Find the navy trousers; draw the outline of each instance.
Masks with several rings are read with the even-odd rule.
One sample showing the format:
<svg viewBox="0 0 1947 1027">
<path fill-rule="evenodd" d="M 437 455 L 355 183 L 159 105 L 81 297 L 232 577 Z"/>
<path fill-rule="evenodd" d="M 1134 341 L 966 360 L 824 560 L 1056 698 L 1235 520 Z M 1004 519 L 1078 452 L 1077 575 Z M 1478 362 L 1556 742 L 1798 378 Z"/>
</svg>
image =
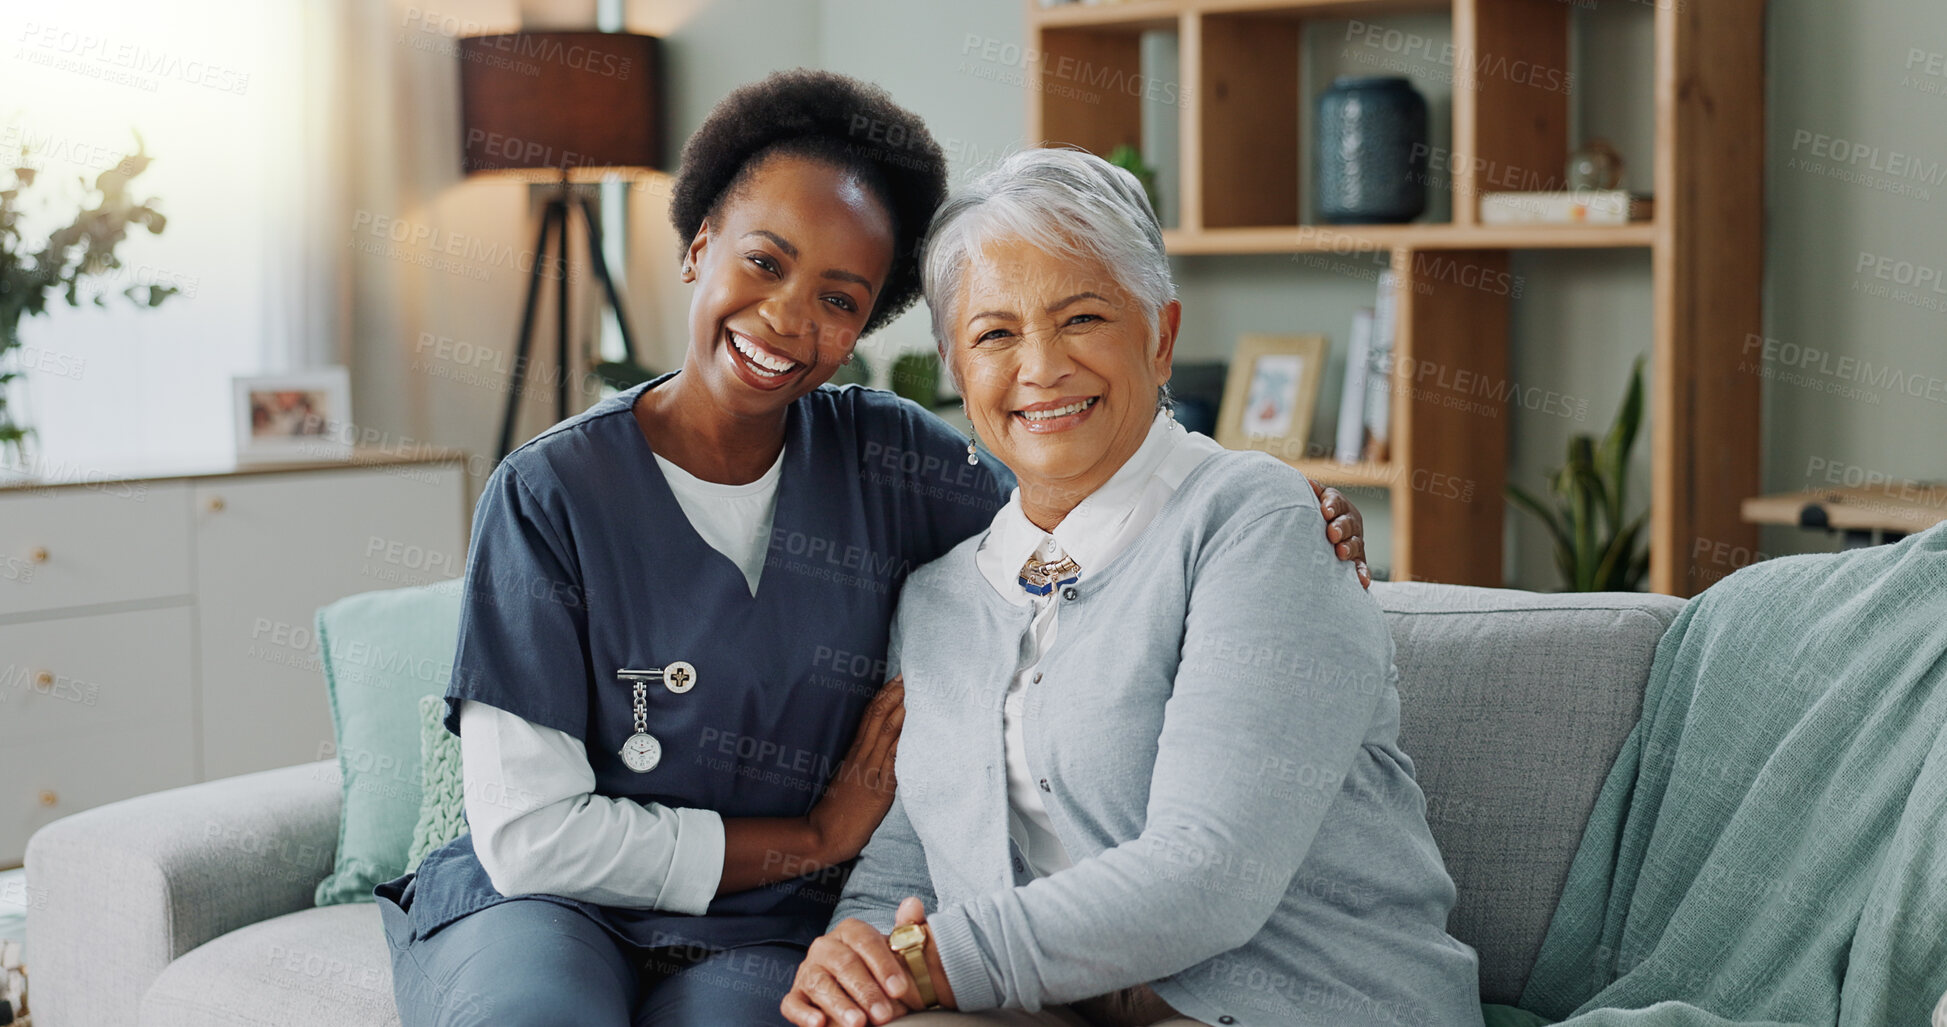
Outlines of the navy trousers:
<svg viewBox="0 0 1947 1027">
<path fill-rule="evenodd" d="M 789 1027 L 778 1010 L 805 952 L 792 945 L 754 946 L 710 953 L 638 948 L 620 940 L 576 910 L 545 900 L 519 899 L 487 907 L 450 924 L 426 939 L 415 939 L 406 912 L 382 896 L 378 901 L 392 959 L 395 998 L 405 1027 Z"/>
</svg>

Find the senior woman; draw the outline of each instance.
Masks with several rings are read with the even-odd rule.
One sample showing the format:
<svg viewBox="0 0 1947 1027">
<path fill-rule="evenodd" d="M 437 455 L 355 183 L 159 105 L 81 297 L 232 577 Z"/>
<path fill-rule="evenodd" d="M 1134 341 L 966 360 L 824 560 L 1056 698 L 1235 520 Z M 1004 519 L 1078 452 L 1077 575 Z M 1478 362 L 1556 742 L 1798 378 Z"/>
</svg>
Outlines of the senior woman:
<svg viewBox="0 0 1947 1027">
<path fill-rule="evenodd" d="M 802 1027 L 889 1021 L 1028 1024 L 1479 1025 L 1476 955 L 1444 930 L 1455 894 L 1428 827 L 1411 760 L 1397 746 L 1399 708 L 1389 634 L 1375 605 L 1315 530 L 1319 507 L 1304 477 L 1268 455 L 1226 451 L 1169 418 L 1165 389 L 1180 318 L 1158 224 L 1134 178 L 1093 156 L 1063 149 L 1016 153 L 939 210 L 923 262 L 935 333 L 981 440 L 1017 475 L 1018 488 L 988 528 L 909 578 L 893 632 L 908 707 L 896 763 L 899 796 L 855 867 L 829 933 L 812 946 L 782 1010 Z"/>
</svg>

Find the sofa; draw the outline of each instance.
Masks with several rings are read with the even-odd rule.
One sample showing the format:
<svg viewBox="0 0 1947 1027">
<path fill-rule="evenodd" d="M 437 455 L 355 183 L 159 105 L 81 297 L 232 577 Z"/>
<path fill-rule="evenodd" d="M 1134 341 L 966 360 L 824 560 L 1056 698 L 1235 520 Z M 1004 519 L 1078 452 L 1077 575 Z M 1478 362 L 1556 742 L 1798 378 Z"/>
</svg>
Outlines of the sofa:
<svg viewBox="0 0 1947 1027">
<path fill-rule="evenodd" d="M 394 1027 L 389 956 L 371 902 L 313 907 L 314 888 L 332 869 L 340 812 L 339 767 L 328 761 L 199 784 L 103 806 L 50 824 L 32 837 L 26 857 L 30 896 L 27 950 L 36 1027 L 208 1027 L 212 1025 Z M 1683 604 L 1672 597 L 1629 594 L 1557 595 L 1412 583 L 1372 586 L 1394 635 L 1402 701 L 1402 746 L 1415 760 L 1430 824 L 1459 892 L 1449 931 L 1479 951 L 1484 1001 L 1515 1003 L 1533 964 L 1596 795 L 1637 714 L 1657 643 Z"/>
</svg>

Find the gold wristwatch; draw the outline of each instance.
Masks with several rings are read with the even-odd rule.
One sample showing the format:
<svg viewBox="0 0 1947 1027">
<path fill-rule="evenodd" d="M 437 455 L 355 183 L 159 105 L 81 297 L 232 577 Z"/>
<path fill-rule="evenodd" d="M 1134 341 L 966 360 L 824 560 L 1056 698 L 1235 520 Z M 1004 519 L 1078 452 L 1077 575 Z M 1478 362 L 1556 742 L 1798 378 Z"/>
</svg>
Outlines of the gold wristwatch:
<svg viewBox="0 0 1947 1027">
<path fill-rule="evenodd" d="M 927 932 L 922 926 L 909 924 L 896 927 L 890 935 L 890 945 L 893 950 L 903 956 L 918 988 L 919 997 L 927 1010 L 936 1008 L 938 1004 L 935 990 L 930 978 L 926 957 Z"/>
</svg>

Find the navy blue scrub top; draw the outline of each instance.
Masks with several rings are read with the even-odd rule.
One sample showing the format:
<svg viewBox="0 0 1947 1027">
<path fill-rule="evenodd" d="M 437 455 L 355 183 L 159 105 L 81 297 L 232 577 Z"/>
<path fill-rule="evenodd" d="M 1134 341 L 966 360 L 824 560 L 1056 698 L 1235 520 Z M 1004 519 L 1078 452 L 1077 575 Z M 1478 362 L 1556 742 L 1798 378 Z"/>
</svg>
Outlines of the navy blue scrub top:
<svg viewBox="0 0 1947 1027">
<path fill-rule="evenodd" d="M 677 504 L 632 413 L 635 400 L 667 375 L 603 401 L 515 450 L 493 473 L 477 506 L 445 726 L 457 734 L 460 703 L 476 700 L 585 740 L 599 795 L 715 811 L 727 818 L 804 816 L 814 807 L 852 739 L 864 706 L 885 680 L 889 625 L 906 574 L 987 527 L 1014 482 L 991 458 L 970 466 L 959 434 L 909 401 L 869 389 L 821 387 L 790 406 L 772 536 L 755 597 L 736 564 L 701 539 Z M 822 934 L 843 885 L 842 869 L 718 897 L 702 917 L 533 895 L 578 909 L 635 945 L 731 947 L 777 941 L 806 944 Z M 407 910 L 417 938 L 507 898 L 495 890 L 474 853 L 470 833 L 430 854 L 416 872 L 377 889 Z M 683 695 L 652 682 L 647 689 L 648 729 L 662 744 L 661 762 L 646 774 L 627 769 L 618 753 L 634 730 L 632 688 L 615 677 L 617 669 L 660 667 L 680 659 L 696 667 L 696 683 Z"/>
</svg>

